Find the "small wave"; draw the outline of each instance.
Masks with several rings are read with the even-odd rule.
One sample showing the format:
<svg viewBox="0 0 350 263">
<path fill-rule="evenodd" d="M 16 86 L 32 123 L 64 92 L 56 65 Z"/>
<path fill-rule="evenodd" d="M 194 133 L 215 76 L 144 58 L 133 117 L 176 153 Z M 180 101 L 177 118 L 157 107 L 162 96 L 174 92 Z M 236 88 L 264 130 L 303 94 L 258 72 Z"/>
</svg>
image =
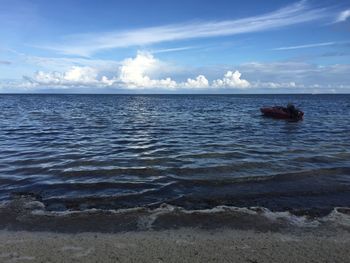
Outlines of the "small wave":
<svg viewBox="0 0 350 263">
<path fill-rule="evenodd" d="M 268 175 L 250 175 L 246 176 L 226 177 L 217 178 L 209 177 L 207 178 L 203 176 L 199 177 L 191 177 L 183 176 L 180 172 L 181 176 L 173 175 L 175 174 L 168 175 L 169 178 L 175 179 L 181 182 L 187 182 L 193 184 L 213 184 L 217 185 L 220 184 L 227 185 L 227 184 L 251 182 L 268 181 L 272 180 L 275 181 L 285 181 L 311 177 L 331 177 L 335 175 L 345 175 L 350 174 L 350 167 L 336 167 L 332 168 L 323 168 L 304 170 L 294 172 L 280 173 Z M 205 171 L 205 168 L 201 169 Z"/>
<path fill-rule="evenodd" d="M 46 210 L 45 204 L 39 200 L 34 196 L 24 196 L 22 195 L 10 201 L 0 203 L 0 227 L 10 229 L 41 230 L 47 230 L 68 232 L 97 231 L 108 232 L 121 231 L 156 230 L 187 227 L 204 228 L 226 228 L 253 229 L 261 231 L 277 231 L 292 228 L 313 228 L 317 227 L 344 228 L 350 228 L 350 208 L 344 207 L 336 207 L 327 215 L 323 217 L 312 217 L 305 215 L 296 215 L 288 211 L 275 212 L 263 207 L 248 207 L 218 206 L 210 209 L 188 210 L 181 207 L 164 204 L 156 208 L 152 209 L 144 207 L 137 207 L 113 210 L 89 209 L 82 211 L 73 210 L 59 211 L 50 211 Z"/>
</svg>

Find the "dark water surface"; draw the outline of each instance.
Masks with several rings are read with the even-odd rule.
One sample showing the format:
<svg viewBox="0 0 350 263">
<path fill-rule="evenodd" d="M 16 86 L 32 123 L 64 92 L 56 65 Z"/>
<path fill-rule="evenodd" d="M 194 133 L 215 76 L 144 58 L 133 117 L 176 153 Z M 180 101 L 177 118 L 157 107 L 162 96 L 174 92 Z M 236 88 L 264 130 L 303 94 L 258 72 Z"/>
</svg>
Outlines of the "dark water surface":
<svg viewBox="0 0 350 263">
<path fill-rule="evenodd" d="M 190 209 L 211 208 L 220 205 L 239 206 L 262 206 L 276 211 L 303 209 L 331 209 L 337 206 L 350 206 L 350 95 L 144 95 L 0 95 L 0 201 L 8 200 L 17 194 L 31 193 L 35 195 L 51 210 L 83 210 L 88 208 L 113 209 L 143 206 L 158 207 L 162 202 Z M 302 122 L 291 122 L 261 117 L 259 107 L 270 105 L 286 104 L 291 101 L 299 105 L 306 114 Z"/>
</svg>

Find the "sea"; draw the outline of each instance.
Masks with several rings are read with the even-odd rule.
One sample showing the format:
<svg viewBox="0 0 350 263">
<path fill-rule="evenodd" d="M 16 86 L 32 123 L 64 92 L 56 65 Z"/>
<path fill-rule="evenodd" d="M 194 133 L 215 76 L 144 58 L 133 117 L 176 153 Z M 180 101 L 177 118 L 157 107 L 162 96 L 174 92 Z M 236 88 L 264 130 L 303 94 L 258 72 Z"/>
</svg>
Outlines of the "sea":
<svg viewBox="0 0 350 263">
<path fill-rule="evenodd" d="M 0 213 L 2 218 L 0 226 L 7 227 L 19 218 L 18 213 L 29 213 L 33 216 L 60 217 L 83 214 L 88 218 L 109 216 L 127 211 L 126 220 L 136 219 L 135 226 L 150 225 L 155 221 L 154 213 L 177 214 L 171 221 L 174 225 L 181 225 L 179 214 L 196 214 L 197 224 L 211 211 L 225 217 L 225 212 L 249 211 L 256 213 L 287 213 L 294 216 L 320 217 L 329 215 L 333 210 L 350 208 L 350 95 L 339 94 L 329 95 L 298 94 L 270 95 L 117 95 L 39 94 L 2 94 L 0 99 Z M 277 120 L 261 116 L 260 107 L 293 103 L 304 112 L 304 119 L 300 121 Z M 145 212 L 149 218 L 145 221 Z"/>
</svg>

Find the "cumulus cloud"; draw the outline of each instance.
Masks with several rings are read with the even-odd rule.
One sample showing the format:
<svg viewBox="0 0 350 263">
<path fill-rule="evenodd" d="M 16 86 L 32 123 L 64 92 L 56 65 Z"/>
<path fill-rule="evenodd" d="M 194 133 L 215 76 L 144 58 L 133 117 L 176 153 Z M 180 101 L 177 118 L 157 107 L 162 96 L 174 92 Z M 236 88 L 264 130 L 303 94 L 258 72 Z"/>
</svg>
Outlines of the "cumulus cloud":
<svg viewBox="0 0 350 263">
<path fill-rule="evenodd" d="M 213 81 L 213 87 L 219 88 L 223 87 L 230 88 L 235 88 L 242 89 L 247 88 L 251 85 L 250 84 L 247 80 L 243 79 L 241 79 L 241 74 L 240 72 L 236 70 L 235 72 L 231 71 L 227 71 L 227 72 L 222 79 L 218 79 Z"/>
<path fill-rule="evenodd" d="M 98 67 L 88 66 L 73 66 L 65 71 L 55 71 L 49 72 L 39 71 L 32 77 L 25 77 L 21 83 L 9 83 L 2 85 L 3 89 L 10 86 L 26 90 L 55 89 L 60 88 L 64 89 L 71 88 L 93 88 L 97 93 L 99 88 L 133 90 L 129 92 L 137 92 L 141 90 L 154 91 L 152 90 L 181 92 L 183 90 L 199 92 L 219 92 L 223 90 L 227 92 L 259 92 L 272 90 L 276 92 L 303 92 L 316 89 L 321 90 L 340 89 L 346 91 L 350 78 L 348 73 L 350 69 L 350 65 L 335 65 L 321 66 L 299 62 L 287 62 L 265 63 L 252 62 L 236 66 L 234 71 L 231 67 L 213 68 L 202 68 L 203 72 L 196 72 L 197 77 L 186 78 L 170 71 L 171 65 L 154 57 L 151 53 L 140 52 L 134 57 L 119 61 L 111 74 L 107 74 Z M 217 77 L 220 72 L 224 72 L 221 78 Z M 195 71 L 194 69 L 186 71 Z"/>
<path fill-rule="evenodd" d="M 88 66 L 83 67 L 75 66 L 64 72 L 48 72 L 38 71 L 33 78 L 26 77 L 26 80 L 29 81 L 31 87 L 35 86 L 53 86 L 57 87 L 72 86 L 78 86 L 115 87 L 127 89 L 150 89 L 157 88 L 171 90 L 186 88 L 184 89 L 232 88 L 242 89 L 250 87 L 250 83 L 246 80 L 241 78 L 241 73 L 238 71 L 227 71 L 224 75 L 222 79 L 218 79 L 211 82 L 203 75 L 199 75 L 195 78 L 189 78 L 184 82 L 177 82 L 170 77 L 162 78 L 155 78 L 151 76 L 162 70 L 167 64 L 155 58 L 152 54 L 144 52 L 138 52 L 135 58 L 128 58 L 120 62 L 120 66 L 117 68 L 114 76 L 109 78 L 101 73 L 98 69 Z"/>
<path fill-rule="evenodd" d="M 74 66 L 68 71 L 63 73 L 57 72 L 49 72 L 47 73 L 42 71 L 38 71 L 35 75 L 33 81 L 39 84 L 44 85 L 91 85 L 98 84 L 97 77 L 98 73 L 96 69 L 89 67 L 82 67 Z"/>
<path fill-rule="evenodd" d="M 118 81 L 114 78 L 109 79 L 109 78 L 105 76 L 100 76 L 98 69 L 90 67 L 84 67 L 74 66 L 65 72 L 47 72 L 39 71 L 35 73 L 33 77 L 24 76 L 22 82 L 13 84 L 14 87 L 28 89 L 52 88 L 60 88 L 65 89 L 73 87 L 77 87 L 81 88 L 88 87 L 106 87 L 114 85 Z"/>
<path fill-rule="evenodd" d="M 161 67 L 162 63 L 153 56 L 152 54 L 139 52 L 135 58 L 129 58 L 123 61 L 122 64 L 119 68 L 120 73 L 119 78 L 121 84 L 127 88 L 154 88 L 158 87 L 171 88 L 175 88 L 178 84 L 170 78 L 160 79 L 151 79 L 147 74 L 153 72 Z"/>
<path fill-rule="evenodd" d="M 65 73 L 64 78 L 66 80 L 70 82 L 89 83 L 93 82 L 95 81 L 97 76 L 97 72 L 95 69 L 88 67 L 73 67 L 72 69 Z"/>
<path fill-rule="evenodd" d="M 194 79 L 188 78 L 186 82 L 178 82 L 169 77 L 157 79 L 150 76 L 162 68 L 166 64 L 155 58 L 152 54 L 139 51 L 135 58 L 128 58 L 122 61 L 117 71 L 116 76 L 109 78 L 100 74 L 96 68 L 88 67 L 82 67 L 74 66 L 65 72 L 47 72 L 40 71 L 35 74 L 34 78 L 26 78 L 31 80 L 31 85 L 35 84 L 39 85 L 54 86 L 113 86 L 128 89 L 150 89 L 154 88 L 169 89 L 179 89 L 183 88 L 194 89 L 221 88 L 234 88 L 241 89 L 248 88 L 251 84 L 246 80 L 241 78 L 241 73 L 238 71 L 227 71 L 224 75 L 222 79 L 216 79 L 211 84 L 204 75 L 199 75 Z"/>
<path fill-rule="evenodd" d="M 335 22 L 335 23 L 344 22 L 350 17 L 350 9 L 346 9 L 348 10 L 345 10 L 340 13 L 339 14 L 336 19 Z"/>
<path fill-rule="evenodd" d="M 187 78 L 187 82 L 186 82 L 181 85 L 180 83 L 180 85 L 187 88 L 208 88 L 209 86 L 209 82 L 205 76 L 204 75 L 200 75 L 196 77 L 196 79 Z"/>
<path fill-rule="evenodd" d="M 72 66 L 67 71 L 61 72 L 54 71 L 52 72 L 48 72 L 38 71 L 32 78 L 28 77 L 25 77 L 26 82 L 31 88 L 40 86 L 53 87 L 69 87 L 73 86 L 86 87 L 115 87 L 129 89 L 136 89 L 157 88 L 172 89 L 178 87 L 178 83 L 169 77 L 161 79 L 155 79 L 150 77 L 149 75 L 160 70 L 166 64 L 155 58 L 152 54 L 144 52 L 138 52 L 135 58 L 127 58 L 119 63 L 119 67 L 115 68 L 114 77 L 107 77 L 98 67 L 84 66 Z"/>
</svg>

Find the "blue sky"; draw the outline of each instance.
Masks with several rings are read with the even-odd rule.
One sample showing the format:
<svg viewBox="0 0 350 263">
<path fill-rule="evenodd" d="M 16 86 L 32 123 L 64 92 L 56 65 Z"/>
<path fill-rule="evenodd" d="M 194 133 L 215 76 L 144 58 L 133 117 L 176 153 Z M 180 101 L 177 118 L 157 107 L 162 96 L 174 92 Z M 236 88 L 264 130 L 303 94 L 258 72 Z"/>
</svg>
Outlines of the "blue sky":
<svg viewBox="0 0 350 263">
<path fill-rule="evenodd" d="M 58 1 L 30 0 L 0 0 L 0 93 L 23 92 L 134 93 L 291 93 L 299 92 L 325 93 L 350 93 L 350 1 L 262 1 L 258 0 L 232 1 L 227 0 L 205 1 L 141 1 L 137 0 L 121 1 L 64 0 Z"/>
</svg>

